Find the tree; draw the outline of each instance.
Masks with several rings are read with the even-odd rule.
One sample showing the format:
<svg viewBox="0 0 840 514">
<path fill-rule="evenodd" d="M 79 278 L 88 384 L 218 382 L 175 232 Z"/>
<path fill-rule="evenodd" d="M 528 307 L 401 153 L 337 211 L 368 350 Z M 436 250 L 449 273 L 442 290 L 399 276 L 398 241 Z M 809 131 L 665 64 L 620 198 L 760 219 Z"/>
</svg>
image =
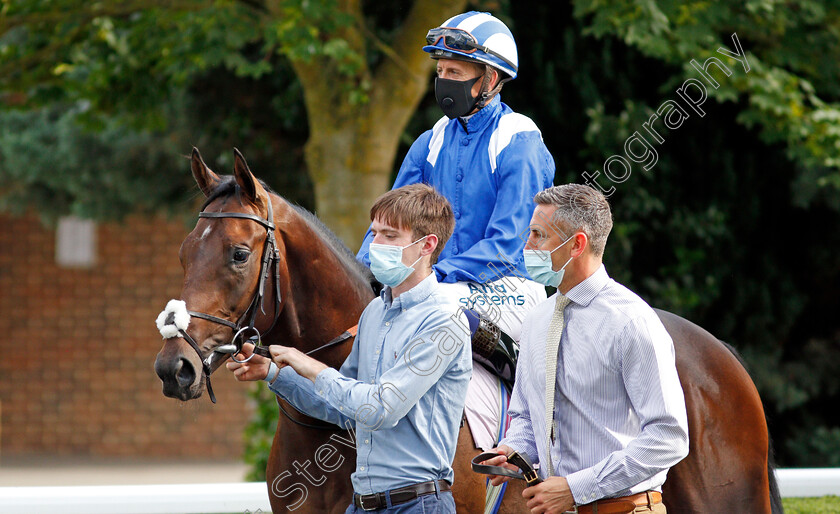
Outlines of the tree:
<svg viewBox="0 0 840 514">
<path fill-rule="evenodd" d="M 521 75 L 505 95 L 505 102 L 536 120 L 557 163 L 556 183 L 585 181 L 584 172 L 601 171 L 600 184 L 617 188 L 610 198 L 615 220 L 605 256 L 606 267 L 614 278 L 637 292 L 653 306 L 679 313 L 740 350 L 763 398 L 779 461 L 784 466 L 833 465 L 832 451 L 840 447 L 840 417 L 832 407 L 840 398 L 840 326 L 837 321 L 836 285 L 840 277 L 840 201 L 833 181 L 838 169 L 827 158 L 838 153 L 819 135 L 837 133 L 832 123 L 820 120 L 808 98 L 817 97 L 824 108 L 834 110 L 838 99 L 837 81 L 836 10 L 826 4 L 690 3 L 654 2 L 608 2 L 563 4 L 524 0 L 511 4 L 510 15 L 516 27 L 531 20 L 556 20 L 550 24 L 533 24 L 516 38 L 521 51 Z M 689 78 L 704 80 L 689 62 L 693 59 L 702 64 L 722 46 L 732 47 L 732 32 L 737 32 L 752 69 L 747 74 L 738 62 L 717 54 L 734 73 L 728 77 L 718 73 L 719 90 L 709 86 L 704 118 L 685 106 L 691 116 L 680 128 L 662 131 L 664 143 L 651 142 L 659 159 L 649 170 L 632 160 L 632 174 L 619 184 L 603 175 L 605 159 L 624 154 L 626 141 L 637 131 L 647 135 L 643 125 L 665 100 L 679 98 L 675 91 Z M 778 78 L 792 74 L 798 77 L 793 84 L 811 84 L 812 94 L 800 96 L 801 90 Z M 654 32 L 651 20 L 658 20 L 667 28 Z M 645 48 L 640 39 L 652 46 L 659 40 L 658 53 Z M 664 14 L 664 21 L 645 10 L 652 7 Z M 795 108 L 798 97 L 807 99 L 801 110 Z"/>
<path fill-rule="evenodd" d="M 416 0 L 407 11 L 398 6 L 378 11 L 383 26 L 370 26 L 379 19 L 365 14 L 361 0 L 174 1 L 134 0 L 110 2 L 87 2 L 64 0 L 37 2 L 5 1 L 0 26 L 0 85 L 5 103 L 25 107 L 61 102 L 85 105 L 88 123 L 101 122 L 101 115 L 117 116 L 141 128 L 163 130 L 168 126 L 173 97 L 209 70 L 223 66 L 241 76 L 260 77 L 277 71 L 272 56 L 278 52 L 287 58 L 303 90 L 309 130 L 305 159 L 314 187 L 318 215 L 351 246 L 357 244 L 368 225 L 366 211 L 376 197 L 389 187 L 398 143 L 404 129 L 425 92 L 433 62 L 419 48 L 428 29 L 462 10 L 467 0 Z"/>
</svg>

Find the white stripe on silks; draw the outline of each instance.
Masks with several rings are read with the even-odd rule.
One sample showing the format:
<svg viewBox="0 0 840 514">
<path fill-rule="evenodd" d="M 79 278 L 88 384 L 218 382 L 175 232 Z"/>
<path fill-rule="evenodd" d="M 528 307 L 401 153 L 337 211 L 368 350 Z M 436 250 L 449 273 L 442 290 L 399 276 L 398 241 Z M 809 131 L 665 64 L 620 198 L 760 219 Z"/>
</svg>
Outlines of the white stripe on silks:
<svg viewBox="0 0 840 514">
<path fill-rule="evenodd" d="M 473 16 L 467 18 L 462 21 L 456 28 L 470 32 L 483 23 L 490 21 L 496 21 L 491 15 L 484 13 L 480 13 Z"/>
<path fill-rule="evenodd" d="M 540 131 L 534 122 L 526 116 L 512 112 L 502 116 L 499 121 L 498 125 L 491 136 L 490 142 L 488 146 L 488 150 L 491 169 L 491 174 L 495 172 L 497 167 L 497 157 L 510 143 L 513 137 L 518 133 L 534 131 L 538 132 L 542 138 Z"/>
<path fill-rule="evenodd" d="M 432 127 L 432 134 L 429 143 L 429 152 L 426 160 L 434 167 L 444 141 L 444 134 L 447 123 L 449 119 L 445 115 Z"/>
<path fill-rule="evenodd" d="M 551 457 L 551 452 L 554 418 L 554 405 L 557 369 L 558 351 L 565 323 L 564 314 L 564 309 L 570 302 L 569 298 L 557 292 L 555 309 L 550 322 L 546 339 L 546 357 L 545 392 L 546 448 L 547 462 L 546 477 L 554 476 L 555 472 Z"/>
<path fill-rule="evenodd" d="M 492 49 L 497 53 L 503 56 L 518 67 L 517 49 L 514 40 L 506 34 L 502 33 L 496 33 L 487 38 L 482 45 Z"/>
</svg>

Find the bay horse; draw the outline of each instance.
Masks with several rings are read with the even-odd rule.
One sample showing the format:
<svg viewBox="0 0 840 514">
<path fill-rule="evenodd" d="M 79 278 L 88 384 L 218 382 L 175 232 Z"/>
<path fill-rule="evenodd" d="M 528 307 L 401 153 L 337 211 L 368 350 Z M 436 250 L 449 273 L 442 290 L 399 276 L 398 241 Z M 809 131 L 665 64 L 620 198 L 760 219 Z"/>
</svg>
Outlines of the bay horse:
<svg viewBox="0 0 840 514">
<path fill-rule="evenodd" d="M 179 255 L 185 274 L 181 296 L 191 315 L 189 327 L 165 341 L 155 360 L 155 369 L 162 382 L 164 395 L 186 401 L 199 398 L 210 381 L 210 375 L 230 354 L 231 343 L 244 332 L 263 335 L 260 344 L 293 346 L 338 369 L 346 358 L 355 339 L 349 334 L 336 338 L 356 325 L 365 306 L 374 298 L 371 274 L 314 215 L 285 201 L 253 176 L 241 152 L 234 150 L 234 176 L 219 177 L 205 165 L 197 149 L 192 149 L 191 172 L 207 199 L 194 229 L 183 241 Z M 711 334 L 683 318 L 664 311 L 656 311 L 674 341 L 677 368 L 685 395 L 689 427 L 690 455 L 670 470 L 663 494 L 669 514 L 717 512 L 758 514 L 783 512 L 772 466 L 772 453 L 762 404 L 753 382 L 735 354 Z M 343 513 L 350 503 L 353 491 L 349 477 L 355 468 L 355 433 L 308 417 L 278 398 L 278 404 L 286 415 L 279 417 L 266 472 L 272 512 Z M 453 492 L 459 513 L 483 513 L 486 478 L 471 471 L 470 460 L 481 452 L 474 445 L 466 422 L 458 435 Z M 500 513 L 529 513 L 521 494 L 525 483 L 510 481 Z"/>
</svg>

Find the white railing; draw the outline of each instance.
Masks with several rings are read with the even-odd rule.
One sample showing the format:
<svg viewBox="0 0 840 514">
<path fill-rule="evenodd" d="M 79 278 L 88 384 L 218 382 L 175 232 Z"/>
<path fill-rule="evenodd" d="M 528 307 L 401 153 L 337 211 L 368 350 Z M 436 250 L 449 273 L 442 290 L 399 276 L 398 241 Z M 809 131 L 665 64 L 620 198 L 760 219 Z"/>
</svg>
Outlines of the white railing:
<svg viewBox="0 0 840 514">
<path fill-rule="evenodd" d="M 246 483 L 182 484 L 152 485 L 63 486 L 45 487 L 0 487 L 0 513 L 5 514 L 179 514 L 202 513 L 271 513 L 266 483 Z"/>
<path fill-rule="evenodd" d="M 140 485 L 29 487 L 0 487 L 0 514 L 162 514 L 227 513 L 250 514 L 271 512 L 266 483 L 251 483 Z M 777 474 L 782 497 L 799 497 L 840 495 L 840 468 L 811 468 L 807 469 L 779 469 Z"/>
<path fill-rule="evenodd" d="M 782 497 L 810 497 L 832 495 L 840 496 L 840 468 L 791 468 L 787 469 L 778 469 L 776 473 Z"/>
</svg>

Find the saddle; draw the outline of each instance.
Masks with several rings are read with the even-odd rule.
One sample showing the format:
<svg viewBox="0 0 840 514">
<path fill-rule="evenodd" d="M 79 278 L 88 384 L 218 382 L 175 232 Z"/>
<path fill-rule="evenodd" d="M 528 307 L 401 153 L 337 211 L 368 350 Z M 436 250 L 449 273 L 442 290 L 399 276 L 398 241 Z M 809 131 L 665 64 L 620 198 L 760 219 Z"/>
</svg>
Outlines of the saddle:
<svg viewBox="0 0 840 514">
<path fill-rule="evenodd" d="M 473 353 L 473 359 L 502 380 L 508 388 L 512 389 L 514 383 L 516 366 L 519 350 L 518 344 L 507 334 L 500 329 L 497 325 L 487 318 L 482 316 L 477 311 L 464 309 L 464 313 L 466 314 L 472 336 L 471 341 Z"/>
</svg>

